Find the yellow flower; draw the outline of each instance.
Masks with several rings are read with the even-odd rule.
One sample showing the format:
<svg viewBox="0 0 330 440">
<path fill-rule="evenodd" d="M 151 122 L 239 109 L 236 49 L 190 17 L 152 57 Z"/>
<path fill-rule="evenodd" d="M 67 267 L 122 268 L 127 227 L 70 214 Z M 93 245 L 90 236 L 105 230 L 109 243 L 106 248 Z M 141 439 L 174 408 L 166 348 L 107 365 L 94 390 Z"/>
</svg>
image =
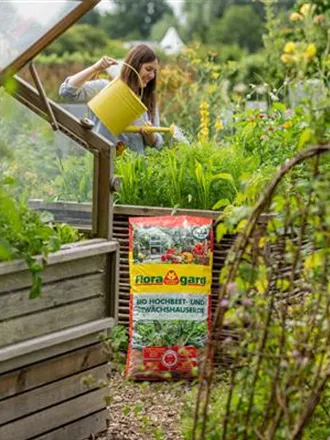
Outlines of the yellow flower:
<svg viewBox="0 0 330 440">
<path fill-rule="evenodd" d="M 304 54 L 305 58 L 308 60 L 312 59 L 316 54 L 317 51 L 316 48 L 315 44 L 312 43 L 308 44 L 308 45 Z"/>
<path fill-rule="evenodd" d="M 311 12 L 312 8 L 312 4 L 310 3 L 306 3 L 302 5 L 300 9 L 300 13 L 304 16 L 306 16 Z"/>
<path fill-rule="evenodd" d="M 283 128 L 290 128 L 293 124 L 294 123 L 290 120 L 288 121 L 287 121 L 283 124 Z"/>
<path fill-rule="evenodd" d="M 221 131 L 224 127 L 222 122 L 220 118 L 218 118 L 215 123 L 215 128 L 216 132 Z"/>
<path fill-rule="evenodd" d="M 202 60 L 198 58 L 194 58 L 194 60 L 193 58 L 191 62 L 192 64 L 193 65 L 200 65 L 202 62 Z"/>
<path fill-rule="evenodd" d="M 285 64 L 287 64 L 291 62 L 292 61 L 292 57 L 290 55 L 286 54 L 282 54 L 281 59 L 281 61 Z"/>
<path fill-rule="evenodd" d="M 286 43 L 284 47 L 284 51 L 286 54 L 290 54 L 295 52 L 296 47 L 294 42 L 290 41 L 291 42 Z"/>
<path fill-rule="evenodd" d="M 215 84 L 209 84 L 206 88 L 206 90 L 205 90 L 207 94 L 212 95 L 216 92 L 217 88 L 217 85 Z"/>
<path fill-rule="evenodd" d="M 303 19 L 302 15 L 298 14 L 300 13 L 294 12 L 290 15 L 290 21 L 294 22 L 299 21 L 301 21 Z"/>
<path fill-rule="evenodd" d="M 205 99 L 204 98 L 201 102 L 200 107 L 200 129 L 198 135 L 198 139 L 201 141 L 208 141 L 209 139 L 209 105 Z"/>
<path fill-rule="evenodd" d="M 218 72 L 214 72 L 211 74 L 211 78 L 214 79 L 218 79 L 220 75 L 220 73 Z"/>
</svg>

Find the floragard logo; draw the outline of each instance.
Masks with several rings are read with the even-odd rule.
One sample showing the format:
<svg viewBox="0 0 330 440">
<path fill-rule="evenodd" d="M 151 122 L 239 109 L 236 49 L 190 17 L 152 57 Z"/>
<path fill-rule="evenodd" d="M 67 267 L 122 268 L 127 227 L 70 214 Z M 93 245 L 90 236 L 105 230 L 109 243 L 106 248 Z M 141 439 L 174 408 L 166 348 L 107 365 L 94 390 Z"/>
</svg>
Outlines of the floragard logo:
<svg viewBox="0 0 330 440">
<path fill-rule="evenodd" d="M 200 277 L 196 276 L 178 276 L 174 270 L 169 270 L 164 277 L 160 275 L 158 276 L 151 276 L 139 275 L 135 277 L 135 283 L 138 285 L 171 285 L 192 286 L 206 286 L 206 277 L 204 276 Z"/>
</svg>

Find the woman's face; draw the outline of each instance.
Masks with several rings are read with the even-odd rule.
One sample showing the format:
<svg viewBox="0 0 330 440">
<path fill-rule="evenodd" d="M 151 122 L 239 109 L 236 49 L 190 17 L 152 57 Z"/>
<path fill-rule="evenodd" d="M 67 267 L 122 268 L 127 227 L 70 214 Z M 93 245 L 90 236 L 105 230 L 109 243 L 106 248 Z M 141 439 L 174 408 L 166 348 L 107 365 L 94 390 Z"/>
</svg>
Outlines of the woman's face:
<svg viewBox="0 0 330 440">
<path fill-rule="evenodd" d="M 158 60 L 155 60 L 155 61 L 142 64 L 142 65 L 139 72 L 141 79 L 142 79 L 143 87 L 146 87 L 149 82 L 154 79 L 157 72 L 159 68 L 159 64 Z"/>
</svg>

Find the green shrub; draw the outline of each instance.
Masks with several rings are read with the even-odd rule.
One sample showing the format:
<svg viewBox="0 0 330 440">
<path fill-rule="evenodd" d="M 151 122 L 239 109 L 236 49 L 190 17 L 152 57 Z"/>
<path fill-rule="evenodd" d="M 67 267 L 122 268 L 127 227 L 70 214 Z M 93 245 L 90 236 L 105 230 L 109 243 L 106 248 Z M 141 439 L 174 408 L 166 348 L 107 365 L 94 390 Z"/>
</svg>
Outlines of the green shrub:
<svg viewBox="0 0 330 440">
<path fill-rule="evenodd" d="M 40 274 L 47 262 L 47 257 L 49 253 L 59 250 L 61 245 L 79 240 L 81 237 L 77 230 L 71 226 L 62 224 L 63 225 L 44 224 L 50 220 L 49 215 L 43 216 L 29 209 L 26 203 L 22 200 L 14 198 L 10 193 L 10 187 L 16 183 L 13 179 L 7 178 L 0 182 L 0 262 L 9 261 L 20 258 L 24 259 L 30 270 L 32 275 L 32 287 L 30 293 L 31 298 L 39 296 L 41 292 L 42 280 Z M 36 262 L 35 255 L 41 255 L 43 258 L 41 262 Z"/>
</svg>

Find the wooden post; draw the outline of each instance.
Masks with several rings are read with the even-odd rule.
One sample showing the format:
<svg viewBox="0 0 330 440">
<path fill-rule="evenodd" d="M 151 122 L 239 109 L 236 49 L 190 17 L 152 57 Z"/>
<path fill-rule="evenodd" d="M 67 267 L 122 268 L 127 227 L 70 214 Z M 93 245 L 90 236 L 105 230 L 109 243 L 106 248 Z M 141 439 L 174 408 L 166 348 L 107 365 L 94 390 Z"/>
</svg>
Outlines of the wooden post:
<svg viewBox="0 0 330 440">
<path fill-rule="evenodd" d="M 98 178 L 99 174 L 99 153 L 97 150 L 93 155 L 93 189 L 92 198 L 93 196 L 92 203 L 92 236 L 95 237 L 98 235 L 98 188 L 99 182 Z"/>
<path fill-rule="evenodd" d="M 113 197 L 114 190 L 111 184 L 114 176 L 115 152 L 115 147 L 109 143 L 109 150 L 100 152 L 95 156 L 94 167 L 94 189 L 93 212 L 94 210 L 93 219 L 93 231 L 94 229 L 94 224 L 96 225 L 95 230 L 95 236 L 101 238 L 112 239 L 113 209 Z"/>
</svg>

